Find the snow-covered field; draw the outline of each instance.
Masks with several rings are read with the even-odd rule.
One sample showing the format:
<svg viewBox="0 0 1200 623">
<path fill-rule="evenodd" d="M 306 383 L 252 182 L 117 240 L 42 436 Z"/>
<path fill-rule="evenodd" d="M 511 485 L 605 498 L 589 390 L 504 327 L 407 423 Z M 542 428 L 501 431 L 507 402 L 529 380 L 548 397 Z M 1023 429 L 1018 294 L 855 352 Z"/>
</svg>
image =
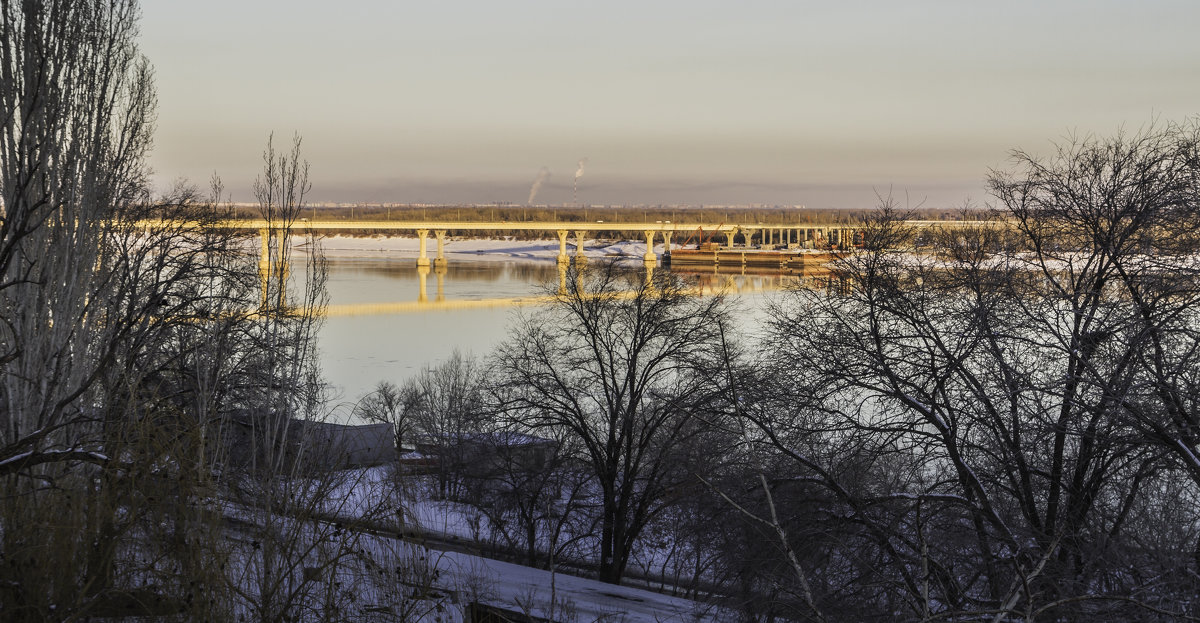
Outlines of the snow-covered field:
<svg viewBox="0 0 1200 623">
<path fill-rule="evenodd" d="M 546 571 L 459 553 L 445 552 L 438 561 L 438 568 L 443 570 L 443 578 L 471 591 L 480 591 L 479 597 L 488 602 L 518 611 L 530 609 L 534 615 L 545 616 L 550 603 L 552 578 L 556 603 L 567 604 L 578 622 L 604 621 L 608 622 L 649 623 L 717 621 L 723 619 L 709 605 L 631 587 L 614 585 L 563 574 L 552 574 Z"/>
<path fill-rule="evenodd" d="M 398 540 L 378 535 L 364 536 L 366 548 L 430 566 L 433 586 L 452 604 L 462 605 L 474 601 L 546 617 L 551 603 L 568 606 L 573 616 L 569 620 L 587 623 L 595 621 L 640 623 L 724 620 L 731 614 L 711 605 L 628 586 L 618 586 L 563 573 L 556 573 L 455 551 L 446 551 L 414 545 L 402 546 Z M 433 500 L 418 486 L 409 490 L 401 504 L 405 508 L 406 530 L 441 540 L 460 542 L 469 548 L 484 536 L 486 520 L 474 515 L 467 505 Z M 394 497 L 395 483 L 387 466 L 342 472 L 348 478 L 328 502 L 334 514 L 349 517 L 369 513 L 369 508 L 398 503 Z"/>
</svg>

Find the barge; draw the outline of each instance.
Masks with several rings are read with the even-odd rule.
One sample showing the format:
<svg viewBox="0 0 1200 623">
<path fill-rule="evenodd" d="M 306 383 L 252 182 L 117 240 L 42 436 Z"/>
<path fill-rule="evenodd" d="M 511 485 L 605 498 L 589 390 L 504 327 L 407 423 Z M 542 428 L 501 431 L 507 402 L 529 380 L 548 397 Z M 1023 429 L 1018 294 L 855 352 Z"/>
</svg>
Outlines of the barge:
<svg viewBox="0 0 1200 623">
<path fill-rule="evenodd" d="M 699 249 L 676 249 L 671 252 L 669 262 L 672 267 L 740 267 L 799 272 L 823 266 L 834 258 L 834 254 L 827 251 L 799 250 L 704 248 L 705 244 Z"/>
</svg>

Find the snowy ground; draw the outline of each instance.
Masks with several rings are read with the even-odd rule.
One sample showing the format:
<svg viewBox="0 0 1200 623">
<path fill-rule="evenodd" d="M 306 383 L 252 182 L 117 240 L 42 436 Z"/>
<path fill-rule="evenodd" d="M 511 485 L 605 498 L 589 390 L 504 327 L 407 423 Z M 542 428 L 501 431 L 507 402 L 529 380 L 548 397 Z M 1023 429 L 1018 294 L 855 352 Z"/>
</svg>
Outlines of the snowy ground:
<svg viewBox="0 0 1200 623">
<path fill-rule="evenodd" d="M 454 551 L 426 550 L 419 547 L 398 548 L 398 541 L 377 535 L 366 537 L 371 549 L 396 552 L 402 558 L 427 560 L 436 571 L 435 587 L 458 605 L 479 601 L 509 609 L 545 616 L 552 600 L 560 606 L 567 605 L 574 615 L 570 620 L 586 623 L 595 621 L 637 623 L 725 620 L 731 614 L 706 604 L 627 586 L 619 586 L 561 573 L 555 573 Z M 410 491 L 403 503 L 409 529 L 437 538 L 470 544 L 480 538 L 481 527 L 468 508 L 461 504 L 434 501 L 416 491 Z M 362 516 L 370 508 L 391 502 L 395 484 L 386 466 L 343 472 L 348 478 L 332 498 L 330 510 L 341 516 Z"/>
<path fill-rule="evenodd" d="M 722 618 L 710 606 L 649 591 L 556 573 L 553 578 L 556 602 L 568 604 L 579 622 L 604 621 L 638 623 L 701 621 L 716 621 Z M 490 603 L 519 611 L 530 607 L 536 615 L 544 616 L 551 597 L 551 572 L 459 553 L 448 552 L 441 555 L 437 566 L 444 571 L 445 581 L 464 587 L 469 591 L 480 591 L 479 597 Z"/>
</svg>

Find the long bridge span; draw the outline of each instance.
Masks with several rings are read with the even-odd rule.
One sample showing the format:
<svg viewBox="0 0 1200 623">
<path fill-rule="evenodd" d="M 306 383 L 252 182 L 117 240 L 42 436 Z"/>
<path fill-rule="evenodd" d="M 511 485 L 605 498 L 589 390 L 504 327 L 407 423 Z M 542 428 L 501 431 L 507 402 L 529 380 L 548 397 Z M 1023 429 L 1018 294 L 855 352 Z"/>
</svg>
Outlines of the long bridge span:
<svg viewBox="0 0 1200 623">
<path fill-rule="evenodd" d="M 568 250 L 568 238 L 573 232 L 575 239 L 575 257 L 583 257 L 584 233 L 597 231 L 614 232 L 640 232 L 646 241 L 645 263 L 654 264 L 658 260 L 653 250 L 656 238 L 661 238 L 664 244 L 664 256 L 670 256 L 672 236 L 697 235 L 702 239 L 723 236 L 726 247 L 734 248 L 736 236 L 740 234 L 746 247 L 779 245 L 789 248 L 806 248 L 848 245 L 860 226 L 846 223 L 717 223 L 660 221 L 638 222 L 490 221 L 433 221 L 353 220 L 317 220 L 299 219 L 292 223 L 293 231 L 328 231 L 351 230 L 390 231 L 415 234 L 419 241 L 418 266 L 429 266 L 428 238 L 431 232 L 437 243 L 435 262 L 444 263 L 447 231 L 555 232 L 559 242 L 558 262 L 565 263 L 571 260 Z M 268 253 L 269 231 L 283 228 L 282 222 L 259 219 L 232 219 L 219 223 L 218 227 L 261 232 L 264 258 Z M 913 220 L 904 223 L 915 228 L 954 228 L 997 224 L 993 222 L 963 221 Z"/>
</svg>

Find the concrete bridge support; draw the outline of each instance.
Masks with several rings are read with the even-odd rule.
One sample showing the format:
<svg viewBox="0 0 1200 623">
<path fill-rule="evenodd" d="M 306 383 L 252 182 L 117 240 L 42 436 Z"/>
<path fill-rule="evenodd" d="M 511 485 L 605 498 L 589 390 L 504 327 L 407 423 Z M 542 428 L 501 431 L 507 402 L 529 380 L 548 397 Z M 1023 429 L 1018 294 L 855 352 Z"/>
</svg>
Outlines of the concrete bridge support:
<svg viewBox="0 0 1200 623">
<path fill-rule="evenodd" d="M 585 232 L 581 230 L 577 230 L 574 232 L 576 243 L 576 249 L 574 257 L 574 262 L 578 265 L 586 263 L 587 259 L 584 253 L 584 242 Z"/>
<path fill-rule="evenodd" d="M 557 234 L 559 239 L 559 253 L 557 259 L 558 263 L 563 264 L 567 263 L 571 260 L 567 254 L 567 238 L 569 234 L 569 230 L 557 230 Z"/>
<path fill-rule="evenodd" d="M 653 266 L 658 261 L 653 249 L 655 233 L 653 230 L 646 230 L 644 233 L 646 241 L 646 251 L 643 257 L 644 263 L 648 266 Z"/>
<path fill-rule="evenodd" d="M 671 257 L 671 238 L 672 232 L 668 231 L 663 231 L 662 235 L 664 242 L 664 251 L 663 255 L 664 261 L 669 262 Z"/>
<path fill-rule="evenodd" d="M 435 260 L 435 265 L 444 267 L 446 264 L 446 259 L 444 254 L 446 234 L 447 234 L 447 230 L 437 230 L 434 232 L 437 243 L 437 254 Z"/>
<path fill-rule="evenodd" d="M 423 266 L 427 267 L 430 263 L 427 253 L 427 238 L 429 233 L 429 229 L 418 229 L 417 233 L 419 241 L 419 256 L 417 260 L 417 266 L 419 267 Z"/>
</svg>

